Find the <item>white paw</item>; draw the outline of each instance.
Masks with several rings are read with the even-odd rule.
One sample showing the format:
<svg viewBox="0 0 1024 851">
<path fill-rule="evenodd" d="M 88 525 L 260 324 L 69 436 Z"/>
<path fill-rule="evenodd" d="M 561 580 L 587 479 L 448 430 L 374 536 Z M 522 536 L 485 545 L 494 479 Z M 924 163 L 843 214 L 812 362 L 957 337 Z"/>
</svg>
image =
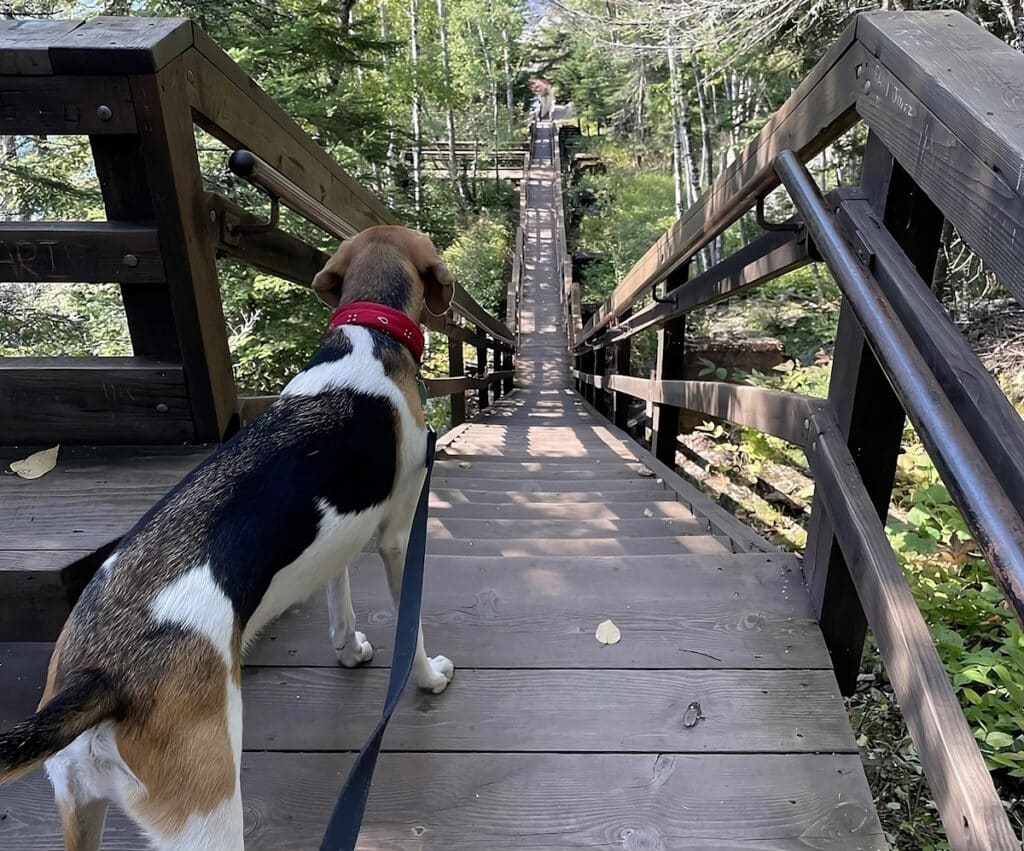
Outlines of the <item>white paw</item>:
<svg viewBox="0 0 1024 851">
<path fill-rule="evenodd" d="M 352 668 L 372 660 L 374 652 L 364 633 L 356 631 L 354 640 L 343 646 L 335 648 L 336 657 L 341 665 L 348 668 Z"/>
<path fill-rule="evenodd" d="M 453 663 L 446 656 L 437 656 L 428 660 L 430 672 L 426 677 L 421 676 L 417 678 L 420 689 L 437 694 L 443 693 L 453 678 L 455 669 Z"/>
</svg>

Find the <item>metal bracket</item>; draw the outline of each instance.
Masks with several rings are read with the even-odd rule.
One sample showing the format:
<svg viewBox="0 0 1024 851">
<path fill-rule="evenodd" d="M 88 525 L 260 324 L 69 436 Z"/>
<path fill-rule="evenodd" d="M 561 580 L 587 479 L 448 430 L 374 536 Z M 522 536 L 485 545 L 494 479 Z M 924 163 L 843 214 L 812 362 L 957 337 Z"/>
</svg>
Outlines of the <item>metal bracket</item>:
<svg viewBox="0 0 1024 851">
<path fill-rule="evenodd" d="M 670 304 L 674 306 L 676 305 L 676 296 L 666 297 L 660 297 L 657 292 L 658 283 L 652 284 L 651 297 L 654 302 L 660 304 Z"/>
<path fill-rule="evenodd" d="M 757 224 L 765 231 L 792 232 L 799 232 L 803 227 L 802 223 L 793 221 L 789 222 L 777 223 L 769 222 L 765 217 L 765 195 L 757 197 L 755 214 Z"/>
<path fill-rule="evenodd" d="M 265 193 L 270 202 L 270 216 L 268 222 L 254 223 L 226 222 L 226 228 L 230 236 L 237 238 L 238 234 L 249 233 L 261 233 L 273 230 L 278 227 L 280 212 L 280 200 L 278 196 L 269 193 Z"/>
</svg>

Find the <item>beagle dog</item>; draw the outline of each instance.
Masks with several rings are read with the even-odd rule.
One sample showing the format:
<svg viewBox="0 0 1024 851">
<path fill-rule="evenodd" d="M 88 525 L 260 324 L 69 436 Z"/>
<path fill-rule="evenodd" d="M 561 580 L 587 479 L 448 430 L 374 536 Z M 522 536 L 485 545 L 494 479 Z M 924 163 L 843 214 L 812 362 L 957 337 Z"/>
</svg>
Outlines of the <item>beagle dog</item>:
<svg viewBox="0 0 1024 851">
<path fill-rule="evenodd" d="M 346 567 L 375 536 L 397 606 L 411 524 L 424 476 L 427 433 L 417 382 L 421 310 L 444 314 L 453 296 L 452 278 L 427 236 L 402 227 L 370 227 L 342 245 L 313 281 L 313 289 L 335 310 L 327 334 L 307 367 L 289 382 L 277 401 L 192 471 L 124 536 L 85 589 L 57 640 L 39 709 L 31 718 L 0 734 L 0 783 L 11 781 L 44 763 L 52 783 L 68 851 L 97 851 L 109 802 L 122 806 L 158 849 L 178 851 L 242 851 L 243 813 L 239 778 L 242 734 L 241 663 L 245 650 L 271 620 L 327 583 L 332 643 L 341 666 L 352 667 L 371 660 L 374 651 L 356 625 Z M 413 673 L 420 689 L 440 694 L 453 678 L 453 663 L 443 656 L 426 657 L 421 629 Z"/>
</svg>

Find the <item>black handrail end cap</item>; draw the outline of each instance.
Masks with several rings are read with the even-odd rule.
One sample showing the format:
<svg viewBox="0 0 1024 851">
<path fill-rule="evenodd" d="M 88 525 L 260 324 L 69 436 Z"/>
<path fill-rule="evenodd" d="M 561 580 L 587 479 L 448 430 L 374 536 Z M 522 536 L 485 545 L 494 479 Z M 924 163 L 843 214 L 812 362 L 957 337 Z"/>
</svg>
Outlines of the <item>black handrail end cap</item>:
<svg viewBox="0 0 1024 851">
<path fill-rule="evenodd" d="M 233 152 L 229 159 L 228 166 L 233 173 L 240 177 L 246 178 L 252 176 L 255 172 L 257 167 L 258 159 L 250 150 L 240 149 Z"/>
</svg>

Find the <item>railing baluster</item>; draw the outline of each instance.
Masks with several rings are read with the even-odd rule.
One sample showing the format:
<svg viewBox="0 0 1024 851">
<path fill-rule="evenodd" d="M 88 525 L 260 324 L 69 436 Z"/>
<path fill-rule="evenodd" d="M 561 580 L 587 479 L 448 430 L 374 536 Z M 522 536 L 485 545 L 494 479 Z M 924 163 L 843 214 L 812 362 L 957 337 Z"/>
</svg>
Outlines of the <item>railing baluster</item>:
<svg viewBox="0 0 1024 851">
<path fill-rule="evenodd" d="M 672 380 L 684 378 L 684 345 L 686 320 L 684 316 L 668 322 L 658 333 L 656 371 L 655 380 Z M 670 405 L 653 404 L 651 420 L 651 450 L 660 461 L 673 468 L 675 464 L 681 409 Z M 688 280 L 689 264 L 684 264 L 681 268 L 671 274 L 666 281 L 666 289 L 671 290 Z"/>
</svg>

